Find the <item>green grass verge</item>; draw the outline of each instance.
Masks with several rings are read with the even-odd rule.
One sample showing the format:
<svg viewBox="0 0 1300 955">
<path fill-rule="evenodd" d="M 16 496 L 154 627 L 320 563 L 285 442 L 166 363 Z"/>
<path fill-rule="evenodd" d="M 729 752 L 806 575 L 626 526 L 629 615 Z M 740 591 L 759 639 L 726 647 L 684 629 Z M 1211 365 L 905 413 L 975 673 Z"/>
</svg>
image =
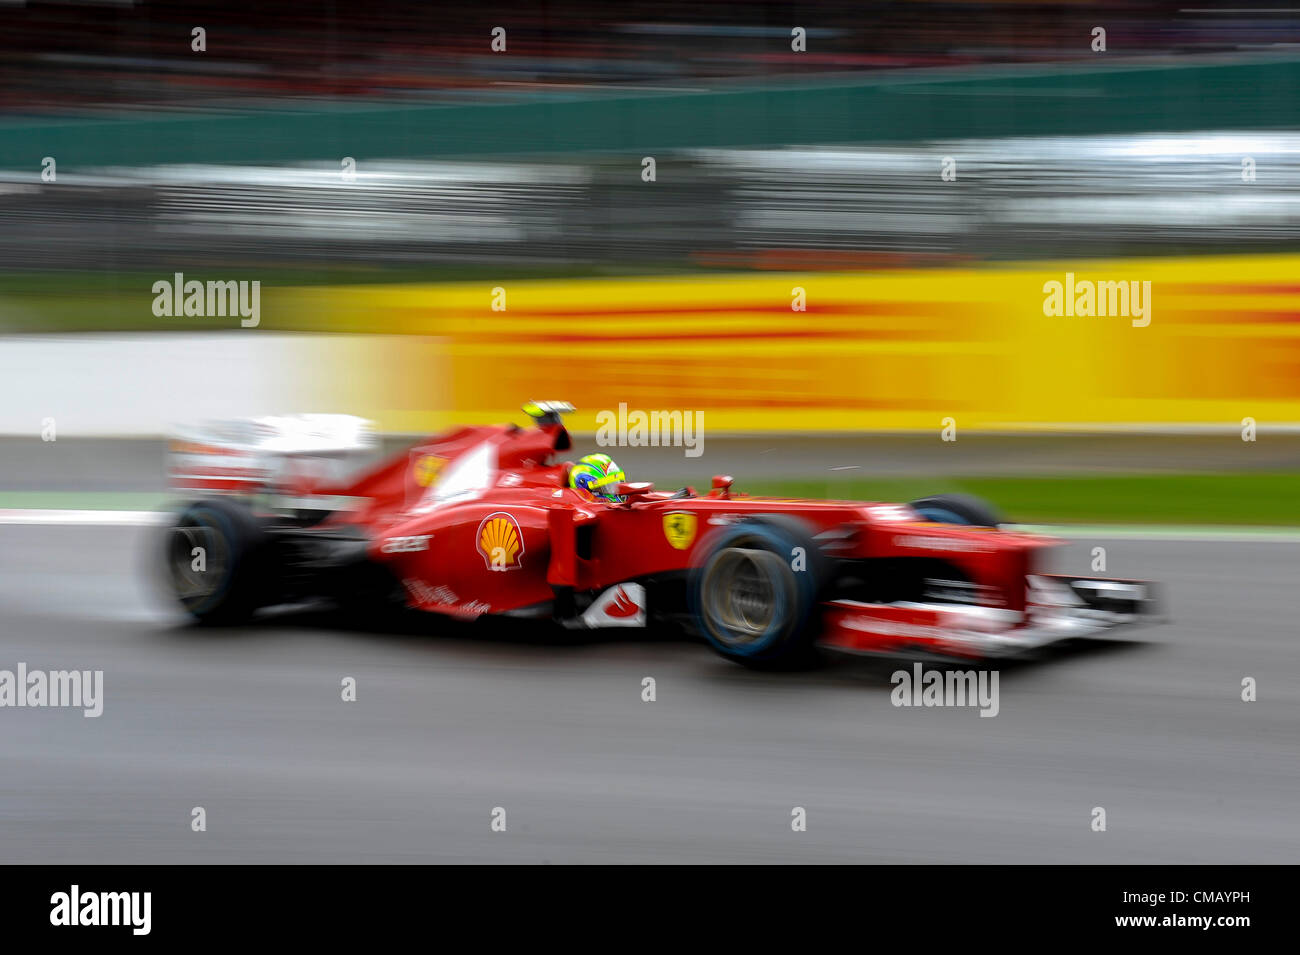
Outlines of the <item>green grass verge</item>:
<svg viewBox="0 0 1300 955">
<path fill-rule="evenodd" d="M 1179 474 L 983 477 L 938 479 L 914 478 L 886 479 L 828 477 L 822 480 L 737 481 L 736 490 L 785 496 L 860 500 L 905 501 L 936 493 L 961 492 L 977 495 L 993 503 L 1007 519 L 1019 523 L 1109 523 L 1223 525 L 1300 526 L 1300 473 L 1243 473 L 1239 474 Z"/>
<path fill-rule="evenodd" d="M 880 479 L 829 476 L 825 479 L 737 481 L 736 490 L 750 493 L 805 498 L 831 498 L 872 501 L 905 501 L 936 493 L 961 492 L 977 495 L 993 503 L 1009 521 L 1034 524 L 1247 525 L 1270 527 L 1300 527 L 1300 473 L 1243 473 L 1239 474 L 1169 474 L 951 478 L 947 479 L 912 478 Z M 78 491 L 0 491 L 0 508 L 155 510 L 163 506 L 167 497 L 154 493 Z"/>
<path fill-rule="evenodd" d="M 24 491 L 0 490 L 0 509 L 84 510 L 151 511 L 163 509 L 168 500 L 167 495 L 151 492 L 87 491 Z"/>
</svg>

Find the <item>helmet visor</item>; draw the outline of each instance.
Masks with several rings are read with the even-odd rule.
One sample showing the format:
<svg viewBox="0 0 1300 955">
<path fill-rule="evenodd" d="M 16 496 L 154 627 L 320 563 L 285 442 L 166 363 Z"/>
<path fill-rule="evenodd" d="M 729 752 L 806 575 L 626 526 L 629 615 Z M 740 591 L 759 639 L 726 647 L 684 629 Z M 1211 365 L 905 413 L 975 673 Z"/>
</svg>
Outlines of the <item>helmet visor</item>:
<svg viewBox="0 0 1300 955">
<path fill-rule="evenodd" d="M 615 493 L 616 485 L 626 480 L 623 470 L 614 470 L 588 484 L 591 491 L 612 501 L 622 502 L 625 497 Z"/>
</svg>

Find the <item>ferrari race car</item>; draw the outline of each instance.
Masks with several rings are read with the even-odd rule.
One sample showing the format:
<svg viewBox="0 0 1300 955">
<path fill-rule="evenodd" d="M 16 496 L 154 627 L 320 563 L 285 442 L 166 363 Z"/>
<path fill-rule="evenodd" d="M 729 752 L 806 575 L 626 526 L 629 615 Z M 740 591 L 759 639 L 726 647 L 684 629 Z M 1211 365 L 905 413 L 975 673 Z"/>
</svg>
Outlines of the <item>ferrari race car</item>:
<svg viewBox="0 0 1300 955">
<path fill-rule="evenodd" d="M 262 608 L 316 598 L 388 600 L 419 611 L 465 619 L 484 617 L 541 618 L 569 628 L 644 627 L 651 623 L 689 627 L 728 659 L 755 666 L 790 665 L 824 649 L 856 653 L 907 653 L 969 659 L 1012 654 L 1062 639 L 1093 635 L 1151 617 L 1155 606 L 1153 586 L 1145 582 L 1042 573 L 1042 557 L 1058 540 L 1000 528 L 998 516 L 979 499 L 947 494 L 901 504 L 785 499 L 736 493 L 730 476 L 715 476 L 709 492 L 656 490 L 650 483 L 620 483 L 618 503 L 569 487 L 569 465 L 557 458 L 572 446 L 561 416 L 574 409 L 564 402 L 535 402 L 525 406 L 535 425 L 467 426 L 420 442 L 389 460 L 353 473 L 372 442 L 361 419 L 326 414 L 229 422 L 178 436 L 171 446 L 172 486 L 192 496 L 167 532 L 166 578 L 184 610 L 202 623 L 233 624 Z"/>
</svg>

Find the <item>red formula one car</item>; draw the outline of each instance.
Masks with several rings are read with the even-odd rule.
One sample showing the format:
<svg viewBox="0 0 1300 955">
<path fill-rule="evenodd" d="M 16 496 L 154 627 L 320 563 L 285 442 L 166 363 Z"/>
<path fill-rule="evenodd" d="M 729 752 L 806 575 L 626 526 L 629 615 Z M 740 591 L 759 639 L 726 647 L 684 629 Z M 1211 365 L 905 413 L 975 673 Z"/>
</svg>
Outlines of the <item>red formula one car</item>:
<svg viewBox="0 0 1300 955">
<path fill-rule="evenodd" d="M 753 497 L 733 491 L 731 477 L 715 476 L 710 492 L 656 490 L 648 483 L 623 483 L 617 504 L 568 487 L 568 465 L 557 458 L 572 445 L 560 416 L 573 408 L 559 401 L 525 405 L 536 426 L 466 427 L 432 438 L 357 476 L 344 476 L 343 458 L 364 444 L 360 420 L 336 416 L 263 419 L 192 433 L 172 444 L 173 484 L 204 496 L 182 507 L 167 540 L 168 577 L 183 608 L 202 622 L 233 622 L 264 606 L 316 596 L 387 596 L 417 610 L 461 618 L 496 616 L 544 618 L 568 627 L 640 627 L 654 621 L 678 623 L 697 631 L 723 656 L 752 665 L 792 664 L 820 648 L 858 653 L 903 652 L 970 658 L 1007 654 L 1136 622 L 1154 611 L 1153 588 L 1144 581 L 1073 577 L 1042 573 L 1041 557 L 1057 540 L 1006 530 L 983 502 L 955 494 L 896 504 Z"/>
</svg>

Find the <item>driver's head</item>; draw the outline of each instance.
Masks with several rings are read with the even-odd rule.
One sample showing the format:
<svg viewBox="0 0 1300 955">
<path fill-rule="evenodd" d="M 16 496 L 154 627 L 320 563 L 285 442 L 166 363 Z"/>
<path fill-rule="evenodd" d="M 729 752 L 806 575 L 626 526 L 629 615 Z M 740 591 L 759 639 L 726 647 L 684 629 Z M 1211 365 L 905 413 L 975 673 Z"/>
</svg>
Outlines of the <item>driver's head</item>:
<svg viewBox="0 0 1300 955">
<path fill-rule="evenodd" d="M 611 458 L 604 454 L 591 454 L 583 457 L 574 464 L 570 474 L 569 483 L 572 488 L 586 491 L 595 496 L 613 502 L 620 502 L 625 499 L 614 492 L 617 483 L 625 481 L 625 474 Z"/>
</svg>

